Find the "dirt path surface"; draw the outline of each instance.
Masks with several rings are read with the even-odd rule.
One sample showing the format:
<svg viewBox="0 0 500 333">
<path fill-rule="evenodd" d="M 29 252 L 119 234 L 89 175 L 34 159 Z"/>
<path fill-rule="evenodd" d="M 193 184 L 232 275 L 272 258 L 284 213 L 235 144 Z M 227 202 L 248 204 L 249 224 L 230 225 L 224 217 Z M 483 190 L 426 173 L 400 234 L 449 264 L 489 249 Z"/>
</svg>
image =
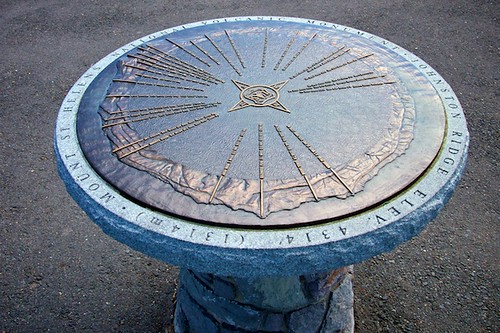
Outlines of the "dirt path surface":
<svg viewBox="0 0 500 333">
<path fill-rule="evenodd" d="M 436 220 L 419 236 L 390 253 L 378 256 L 355 267 L 356 332 L 360 333 L 383 332 L 500 332 L 499 305 L 500 287 L 499 250 L 498 171 L 500 114 L 498 110 L 499 46 L 499 27 L 500 1 L 464 0 L 381 1 L 377 0 L 325 1 L 246 1 L 216 0 L 212 1 L 46 0 L 1 0 L 0 5 L 0 39 L 2 54 L 0 65 L 0 222 L 0 332 L 161 332 L 169 319 L 178 270 L 127 248 L 107 236 L 93 224 L 67 194 L 55 168 L 52 139 L 58 109 L 67 91 L 87 68 L 115 49 L 140 37 L 169 27 L 210 18 L 247 15 L 270 15 L 312 18 L 349 26 L 383 37 L 409 50 L 433 66 L 453 88 L 464 108 L 471 134 L 471 145 L 467 170 L 451 201 Z"/>
</svg>

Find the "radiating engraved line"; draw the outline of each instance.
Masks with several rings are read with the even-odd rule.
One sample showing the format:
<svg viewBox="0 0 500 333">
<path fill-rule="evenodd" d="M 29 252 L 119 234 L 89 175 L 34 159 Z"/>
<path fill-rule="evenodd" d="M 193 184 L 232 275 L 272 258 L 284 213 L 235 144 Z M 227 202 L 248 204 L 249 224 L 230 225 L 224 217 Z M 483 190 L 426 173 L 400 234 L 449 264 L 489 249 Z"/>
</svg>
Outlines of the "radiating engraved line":
<svg viewBox="0 0 500 333">
<path fill-rule="evenodd" d="M 258 134 L 259 156 L 259 169 L 260 191 L 259 202 L 260 212 L 260 217 L 264 219 L 264 169 L 263 148 L 263 124 L 258 124 Z"/>
<path fill-rule="evenodd" d="M 138 59 L 138 64 L 142 64 L 151 67 L 161 70 L 166 71 L 164 72 L 170 73 L 170 77 L 181 79 L 186 81 L 208 86 L 214 82 L 210 81 L 205 80 L 205 82 L 200 81 L 191 79 L 186 75 L 181 73 L 179 73 L 176 71 L 172 71 L 167 68 L 143 60 L 142 59 Z"/>
<path fill-rule="evenodd" d="M 179 65 L 183 67 L 199 73 L 201 73 L 215 78 L 215 76 L 209 72 L 201 68 L 189 63 L 158 48 L 152 45 L 147 45 L 147 51 Z M 155 51 L 156 52 L 152 52 L 151 50 Z"/>
<path fill-rule="evenodd" d="M 173 71 L 171 67 L 169 67 L 157 62 L 156 63 L 151 61 L 147 59 L 145 59 L 135 55 L 128 55 L 128 57 L 136 59 L 138 64 L 144 65 L 169 73 L 169 75 L 165 75 L 170 77 L 183 79 L 183 80 L 196 83 L 202 84 L 204 84 L 199 81 L 193 80 L 188 78 L 186 74 L 180 73 L 179 72 L 179 71 L 174 69 Z M 204 80 L 209 83 L 214 83 L 213 81 L 209 81 L 203 78 L 201 79 Z M 207 84 L 205 83 L 205 85 L 209 85 Z M 129 67 L 131 67 L 130 64 Z M 191 76 L 193 75 L 188 75 Z"/>
<path fill-rule="evenodd" d="M 333 173 L 333 174 L 348 191 L 352 194 L 354 194 L 350 187 L 345 183 L 337 173 L 329 164 L 326 160 L 318 154 L 316 150 L 312 148 L 312 146 L 301 137 L 291 126 L 287 126 L 287 127 L 296 137 L 320 162 L 329 170 Z"/>
<path fill-rule="evenodd" d="M 157 68 L 166 70 L 179 74 L 186 75 L 186 71 L 179 71 L 178 69 L 163 61 L 155 58 L 154 57 L 143 54 L 130 54 L 126 56 L 133 59 L 135 59 L 143 64 Z"/>
<path fill-rule="evenodd" d="M 307 47 L 311 42 L 317 35 L 317 33 L 314 33 L 309 39 L 300 49 L 292 58 L 282 69 L 282 71 L 285 71 L 300 55 Z"/>
<path fill-rule="evenodd" d="M 156 80 L 165 82 L 174 83 L 180 84 L 181 82 L 182 81 L 168 79 L 161 77 L 159 77 L 151 75 L 144 74 L 138 73 L 134 73 L 136 76 L 148 79 Z"/>
<path fill-rule="evenodd" d="M 139 151 L 152 146 L 157 143 L 161 142 L 195 127 L 219 116 L 213 112 L 212 114 L 196 119 L 187 123 L 176 126 L 176 130 L 172 129 L 168 129 L 148 137 L 127 145 L 125 146 L 130 146 L 139 142 L 142 142 L 157 136 L 161 136 L 161 137 L 155 140 L 121 155 L 122 156 L 117 156 L 121 159 Z M 114 152 L 118 151 L 126 147 L 122 146 L 112 151 Z M 160 135 L 167 133 L 164 137 Z"/>
<path fill-rule="evenodd" d="M 123 119 L 131 117 L 140 117 L 149 115 L 160 114 L 165 114 L 170 115 L 179 112 L 184 112 L 188 111 L 197 110 L 201 108 L 201 107 L 205 107 L 210 104 L 200 103 L 195 104 L 186 104 L 180 105 L 149 108 L 138 109 L 115 112 L 109 117 L 104 120 L 107 122 L 113 120 Z"/>
<path fill-rule="evenodd" d="M 175 75 L 165 73 L 165 72 L 153 70 L 151 69 L 133 65 L 128 64 L 124 64 L 123 66 L 147 72 L 170 78 L 177 79 L 190 82 L 195 83 L 206 86 L 210 86 L 207 83 L 189 79 L 185 76 Z M 161 80 L 161 78 L 157 77 L 150 76 L 149 78 Z M 144 76 L 144 74 L 138 73 L 134 73 L 134 75 L 140 76 Z"/>
<path fill-rule="evenodd" d="M 208 98 L 208 96 L 204 95 L 160 95 L 156 94 L 146 95 L 136 94 L 138 95 L 128 94 L 121 95 L 117 94 L 109 94 L 111 95 L 106 95 L 105 98 Z"/>
<path fill-rule="evenodd" d="M 278 125 L 274 125 L 274 126 L 287 150 L 294 163 L 307 184 L 316 201 L 320 201 L 319 200 L 310 182 L 302 168 L 302 167 L 299 162 L 285 138 L 283 134 L 279 128 Z"/>
<path fill-rule="evenodd" d="M 334 86 L 345 85 L 349 83 L 360 82 L 378 79 L 382 79 L 386 77 L 385 73 L 384 75 L 377 75 L 369 76 L 361 78 L 357 78 L 349 79 L 341 81 L 334 82 L 330 82 L 309 87 L 314 89 L 317 88 L 321 88 Z"/>
<path fill-rule="evenodd" d="M 197 102 L 199 103 L 188 103 L 171 105 L 167 105 L 145 108 L 132 109 L 128 109 L 118 110 L 109 112 L 107 113 L 111 115 L 122 114 L 126 114 L 135 113 L 148 112 L 152 110 L 161 110 L 165 109 L 166 110 L 183 109 L 187 108 L 213 104 L 220 104 L 219 102 L 207 104 L 202 102 Z"/>
<path fill-rule="evenodd" d="M 210 67 L 210 64 L 202 59 L 200 58 L 196 55 L 190 51 L 185 48 L 181 45 L 167 38 L 166 39 L 167 41 L 174 45 L 188 54 L 201 62 L 206 65 Z"/>
<path fill-rule="evenodd" d="M 169 132 L 172 132 L 179 129 L 192 124 L 208 117 L 212 115 L 205 115 L 205 116 L 194 119 L 171 128 L 166 129 L 159 132 L 143 138 L 137 140 L 116 148 L 111 151 L 114 153 L 142 142 L 153 139 L 154 138 L 160 136 Z"/>
<path fill-rule="evenodd" d="M 225 165 L 213 190 L 209 199 L 210 204 L 213 200 L 215 195 L 220 185 L 222 180 L 226 175 L 235 156 L 243 138 L 246 132 L 246 129 L 243 129 L 241 132 L 234 145 L 230 155 Z"/>
<path fill-rule="evenodd" d="M 143 53 L 139 53 L 138 55 L 128 55 L 128 57 L 138 59 L 138 62 L 146 62 L 150 64 L 154 64 L 157 67 L 163 68 L 168 70 L 174 73 L 177 73 L 183 75 L 189 76 L 212 83 L 217 83 L 215 79 L 207 75 L 203 75 L 198 72 L 174 63 L 168 60 L 160 59 L 148 55 Z"/>
<path fill-rule="evenodd" d="M 164 87 L 168 88 L 186 90 L 199 91 L 203 92 L 204 90 L 202 89 L 191 87 L 175 86 L 163 84 L 154 83 L 150 82 L 138 81 L 122 79 L 113 79 L 113 82 L 130 83 L 130 84 L 143 85 L 160 87 Z"/>
<path fill-rule="evenodd" d="M 123 125 L 138 122 L 145 121 L 157 118 L 161 118 L 189 111 L 194 111 L 192 110 L 181 110 L 179 111 L 168 112 L 166 110 L 164 113 L 153 115 L 148 116 L 134 115 L 130 117 L 137 117 L 139 118 L 130 119 L 112 123 L 103 125 L 102 127 L 103 129 L 119 125 Z"/>
<path fill-rule="evenodd" d="M 187 75 L 193 76 L 193 71 L 180 65 L 161 57 L 160 55 L 154 53 L 147 49 L 139 47 L 139 50 L 143 51 L 136 54 L 137 55 L 131 54 L 127 56 L 129 57 L 139 59 L 154 64 L 159 65 L 163 68 L 166 68 L 173 72 L 180 73 Z M 150 53 L 149 55 L 145 52 Z"/>
<path fill-rule="evenodd" d="M 188 108 L 180 109 L 165 109 L 151 110 L 148 112 L 129 114 L 124 114 L 120 116 L 116 116 L 105 119 L 106 122 L 122 119 L 126 119 L 121 121 L 111 123 L 103 124 L 102 129 L 118 125 L 121 125 L 138 122 L 149 120 L 157 118 L 161 118 L 178 114 L 200 110 L 218 106 L 221 103 L 211 103 L 213 104 L 202 105 Z M 127 120 L 126 118 L 131 118 Z"/>
<path fill-rule="evenodd" d="M 352 85 L 345 85 L 332 87 L 318 88 L 313 90 L 309 90 L 297 91 L 300 93 L 311 93 L 322 92 L 331 91 L 342 90 L 347 89 L 362 88 L 377 86 L 387 85 L 396 83 L 396 81 L 386 81 L 384 82 L 377 82 L 368 84 Z"/>
<path fill-rule="evenodd" d="M 337 79 L 323 82 L 312 85 L 308 85 L 304 88 L 301 88 L 293 90 L 289 90 L 288 92 L 306 92 L 314 90 L 318 90 L 323 88 L 332 87 L 339 87 L 348 86 L 349 83 L 360 82 L 378 79 L 387 77 L 385 75 L 381 75 L 365 76 L 369 73 L 373 73 L 374 72 L 370 72 Z"/>
<path fill-rule="evenodd" d="M 290 40 L 289 42 L 282 53 L 278 61 L 273 69 L 276 70 L 278 69 L 281 63 L 291 47 L 295 40 L 295 36 L 293 36 Z"/>
<path fill-rule="evenodd" d="M 211 74 L 203 69 L 196 66 L 190 63 L 170 54 L 158 48 L 153 45 L 148 44 L 146 47 L 157 52 L 156 54 L 161 55 L 163 58 L 182 65 L 190 69 L 211 75 Z"/>
<path fill-rule="evenodd" d="M 264 42 L 262 58 L 261 64 L 261 68 L 265 68 L 266 63 L 266 59 L 268 44 L 268 30 L 266 27 L 265 33 Z"/>
<path fill-rule="evenodd" d="M 146 46 L 156 52 L 155 54 L 180 66 L 189 70 L 200 74 L 200 76 L 205 76 L 219 82 L 224 83 L 224 80 L 219 79 L 213 74 L 203 69 L 189 63 L 179 58 L 169 54 L 164 51 L 157 48 L 151 45 Z M 153 53 L 149 49 L 148 52 Z M 207 55 L 210 56 L 207 51 Z"/>
<path fill-rule="evenodd" d="M 350 49 L 344 50 L 346 46 L 343 46 L 338 49 L 332 52 L 318 61 L 310 65 L 301 71 L 294 75 L 289 78 L 293 79 L 307 72 L 309 72 L 322 66 L 336 59 L 350 51 Z"/>
<path fill-rule="evenodd" d="M 228 30 L 224 30 L 225 33 L 238 59 L 240 63 L 243 68 L 247 68 L 246 67 L 241 56 L 241 55 L 237 49 L 235 44 L 233 40 L 227 31 Z"/>
<path fill-rule="evenodd" d="M 338 54 L 337 52 L 331 56 L 329 58 L 322 61 L 314 66 L 311 67 L 307 69 L 307 72 L 311 72 L 337 59 L 351 51 L 351 49 L 346 49 L 342 48 L 338 50 Z"/>
<path fill-rule="evenodd" d="M 166 79 L 165 78 L 152 75 L 145 74 L 139 73 L 134 73 L 134 75 L 147 79 L 155 80 L 160 81 L 180 84 L 181 82 L 182 81 Z M 181 78 L 181 80 L 186 81 L 188 81 L 183 78 Z M 207 85 L 208 87 L 208 84 L 203 82 L 203 85 Z M 194 82 L 197 83 L 198 83 L 198 81 Z"/>
<path fill-rule="evenodd" d="M 360 57 L 356 58 L 334 67 L 328 69 L 316 74 L 305 78 L 305 80 L 308 80 L 330 72 L 340 68 L 343 67 L 347 66 L 351 64 L 374 55 L 373 53 L 365 55 L 364 55 Z"/>
<path fill-rule="evenodd" d="M 235 72 L 240 76 L 242 76 L 241 72 L 236 68 L 224 53 L 219 47 L 209 36 L 205 34 L 204 36 L 206 37 L 213 46 L 222 56 Z"/>
<path fill-rule="evenodd" d="M 368 72 L 362 73 L 339 78 L 326 81 L 314 84 L 307 85 L 307 87 L 316 87 L 332 83 L 336 83 L 340 84 L 354 78 L 358 78 L 360 77 L 374 74 L 373 70 Z M 339 82 L 342 81 L 344 81 L 343 82 Z"/>
<path fill-rule="evenodd" d="M 191 40 L 190 39 L 190 43 L 194 46 L 201 52 L 207 56 L 207 57 L 218 65 L 220 65 L 220 63 L 204 49 L 200 46 L 195 43 Z"/>
</svg>

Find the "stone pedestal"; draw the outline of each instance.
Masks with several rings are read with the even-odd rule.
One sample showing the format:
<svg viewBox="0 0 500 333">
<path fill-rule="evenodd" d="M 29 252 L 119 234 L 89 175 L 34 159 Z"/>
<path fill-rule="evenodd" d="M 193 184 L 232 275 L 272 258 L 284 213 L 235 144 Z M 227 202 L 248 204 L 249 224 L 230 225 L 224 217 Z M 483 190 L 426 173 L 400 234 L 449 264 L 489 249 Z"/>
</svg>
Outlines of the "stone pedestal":
<svg viewBox="0 0 500 333">
<path fill-rule="evenodd" d="M 182 269 L 175 313 L 175 333 L 197 333 L 276 332 L 304 333 L 317 332 L 323 333 L 342 332 L 353 332 L 354 325 L 352 281 L 352 265 L 331 272 L 291 277 L 267 278 L 254 278 L 250 279 L 218 276 L 211 274 L 197 273 L 187 269 Z"/>
</svg>

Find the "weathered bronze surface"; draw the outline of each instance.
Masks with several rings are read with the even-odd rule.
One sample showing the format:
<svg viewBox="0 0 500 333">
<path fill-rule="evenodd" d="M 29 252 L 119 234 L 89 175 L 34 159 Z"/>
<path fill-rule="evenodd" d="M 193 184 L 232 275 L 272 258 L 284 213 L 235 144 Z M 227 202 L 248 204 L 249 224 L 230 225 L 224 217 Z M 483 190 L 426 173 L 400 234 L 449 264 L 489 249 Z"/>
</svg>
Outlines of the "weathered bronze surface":
<svg viewBox="0 0 500 333">
<path fill-rule="evenodd" d="M 203 222 L 240 226 L 269 227 L 317 223 L 342 217 L 378 204 L 402 191 L 424 173 L 439 151 L 444 133 L 444 110 L 434 89 L 424 76 L 407 60 L 380 44 L 347 32 L 299 23 L 298 22 L 232 22 L 177 31 L 139 46 L 106 68 L 84 94 L 78 115 L 78 134 L 85 156 L 101 176 L 124 193 L 146 205 L 164 212 Z"/>
</svg>

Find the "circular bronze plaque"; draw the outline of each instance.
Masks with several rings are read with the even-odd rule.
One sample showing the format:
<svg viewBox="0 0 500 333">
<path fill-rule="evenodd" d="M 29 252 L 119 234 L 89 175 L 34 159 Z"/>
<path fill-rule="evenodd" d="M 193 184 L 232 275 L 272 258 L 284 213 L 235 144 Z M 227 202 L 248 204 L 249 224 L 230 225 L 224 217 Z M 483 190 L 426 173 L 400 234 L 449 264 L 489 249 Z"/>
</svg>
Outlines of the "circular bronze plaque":
<svg viewBox="0 0 500 333">
<path fill-rule="evenodd" d="M 204 223 L 267 228 L 320 223 L 351 215 L 379 204 L 403 191 L 426 171 L 439 152 L 445 132 L 445 114 L 441 99 L 427 77 L 406 57 L 379 39 L 375 41 L 359 31 L 350 31 L 304 22 L 269 20 L 235 21 L 206 25 L 200 24 L 177 28 L 150 40 L 142 40 L 123 52 L 94 78 L 83 95 L 78 109 L 77 128 L 80 145 L 87 159 L 100 176 L 131 199 L 164 213 Z"/>
</svg>

